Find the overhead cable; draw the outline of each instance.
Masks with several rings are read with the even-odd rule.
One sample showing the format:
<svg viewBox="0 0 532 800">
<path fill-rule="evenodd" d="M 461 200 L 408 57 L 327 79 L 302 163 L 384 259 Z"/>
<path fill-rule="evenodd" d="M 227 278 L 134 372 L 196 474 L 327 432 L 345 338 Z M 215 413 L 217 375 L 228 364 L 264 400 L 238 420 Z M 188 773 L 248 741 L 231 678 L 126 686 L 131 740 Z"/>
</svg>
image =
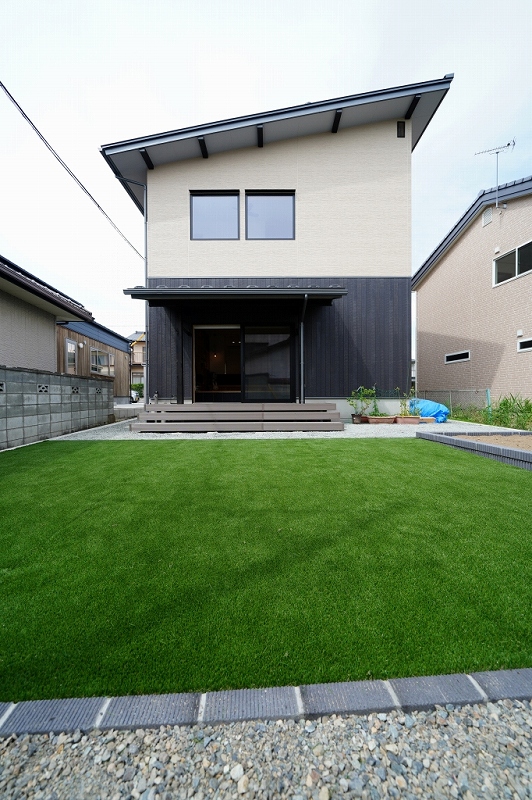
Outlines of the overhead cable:
<svg viewBox="0 0 532 800">
<path fill-rule="evenodd" d="M 93 203 L 127 244 L 131 247 L 140 258 L 144 259 L 144 257 L 127 238 L 121 231 L 93 196 L 62 159 L 34 124 L 5 86 L 0 80 L 0 87 L 41 140 L 47 148 L 66 171 Z"/>
</svg>

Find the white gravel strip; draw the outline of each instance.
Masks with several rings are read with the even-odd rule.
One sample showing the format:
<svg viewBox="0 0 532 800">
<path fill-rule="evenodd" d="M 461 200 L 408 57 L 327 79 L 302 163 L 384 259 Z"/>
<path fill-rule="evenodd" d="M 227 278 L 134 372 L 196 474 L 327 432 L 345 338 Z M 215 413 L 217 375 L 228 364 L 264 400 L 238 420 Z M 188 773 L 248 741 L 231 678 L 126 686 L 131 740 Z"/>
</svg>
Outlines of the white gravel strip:
<svg viewBox="0 0 532 800">
<path fill-rule="evenodd" d="M 4 800 L 160 800 L 263 798 L 267 800 L 337 800 L 394 798 L 436 800 L 451 798 L 466 800 L 525 800 L 532 797 L 532 709 L 529 702 L 506 701 L 407 714 L 401 711 L 364 716 L 326 717 L 316 720 L 250 721 L 217 726 L 163 727 L 156 730 L 116 731 L 10 737 L 0 741 L 0 797 Z"/>
<path fill-rule="evenodd" d="M 246 433 L 233 432 L 229 433 L 143 433 L 130 430 L 131 419 L 120 422 L 56 437 L 57 440 L 94 441 L 117 440 L 132 440 L 137 441 L 156 440 L 160 441 L 175 440 L 251 439 L 255 440 L 268 439 L 300 439 L 313 438 L 317 439 L 368 438 L 415 438 L 417 430 L 434 433 L 503 432 L 511 429 L 474 423 L 454 421 L 441 424 L 433 423 L 424 423 L 420 425 L 392 425 L 345 424 L 343 431 L 250 432 Z"/>
</svg>

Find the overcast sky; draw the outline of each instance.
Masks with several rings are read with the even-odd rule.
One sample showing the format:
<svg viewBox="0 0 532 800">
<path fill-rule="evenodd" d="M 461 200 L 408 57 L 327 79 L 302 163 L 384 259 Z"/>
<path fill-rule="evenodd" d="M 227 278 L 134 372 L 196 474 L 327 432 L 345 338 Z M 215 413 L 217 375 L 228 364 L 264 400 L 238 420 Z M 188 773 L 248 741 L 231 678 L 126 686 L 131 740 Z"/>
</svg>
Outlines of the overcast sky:
<svg viewBox="0 0 532 800">
<path fill-rule="evenodd" d="M 59 154 L 139 251 L 143 249 L 143 219 L 98 152 L 102 144 L 215 120 L 346 95 L 439 78 L 454 71 L 452 87 L 413 154 L 413 272 L 420 266 L 481 190 L 495 185 L 495 156 L 474 154 L 516 139 L 515 149 L 499 156 L 499 183 L 515 180 L 532 174 L 532 0 L 298 0 L 0 0 L 0 79 Z M 144 283 L 143 262 L 116 233 L 54 159 L 7 98 L 0 91 L 0 253 L 82 303 L 95 315 L 96 320 L 124 335 L 144 328 L 143 303 L 122 295 L 123 288 Z"/>
</svg>

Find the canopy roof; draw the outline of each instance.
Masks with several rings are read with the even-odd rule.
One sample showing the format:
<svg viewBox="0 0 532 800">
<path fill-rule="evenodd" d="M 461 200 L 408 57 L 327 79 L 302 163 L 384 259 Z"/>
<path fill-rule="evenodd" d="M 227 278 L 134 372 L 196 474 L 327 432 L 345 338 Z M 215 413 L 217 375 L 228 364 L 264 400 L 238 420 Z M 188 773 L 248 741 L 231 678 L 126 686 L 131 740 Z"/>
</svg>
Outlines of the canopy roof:
<svg viewBox="0 0 532 800">
<path fill-rule="evenodd" d="M 450 87 L 454 74 L 448 74 L 441 79 L 342 97 L 190 127 L 109 144 L 102 146 L 101 153 L 117 177 L 145 184 L 147 171 L 164 164 L 199 157 L 207 158 L 213 154 L 249 147 L 264 147 L 273 142 L 320 133 L 336 133 L 343 129 L 390 120 L 412 120 L 412 149 L 414 149 Z M 139 209 L 143 212 L 144 200 L 144 186 L 123 182 L 123 186 Z"/>
<path fill-rule="evenodd" d="M 301 298 L 305 298 L 327 302 L 337 299 L 347 294 L 347 289 L 340 287 L 285 287 L 281 288 L 273 287 L 264 288 L 256 287 L 248 287 L 244 288 L 228 287 L 220 288 L 208 286 L 199 288 L 193 288 L 186 286 L 174 288 L 163 286 L 153 288 L 137 287 L 125 289 L 124 293 L 136 299 L 151 300 L 200 300 L 210 299 L 219 300 L 228 299 L 259 300 L 291 300 Z"/>
</svg>

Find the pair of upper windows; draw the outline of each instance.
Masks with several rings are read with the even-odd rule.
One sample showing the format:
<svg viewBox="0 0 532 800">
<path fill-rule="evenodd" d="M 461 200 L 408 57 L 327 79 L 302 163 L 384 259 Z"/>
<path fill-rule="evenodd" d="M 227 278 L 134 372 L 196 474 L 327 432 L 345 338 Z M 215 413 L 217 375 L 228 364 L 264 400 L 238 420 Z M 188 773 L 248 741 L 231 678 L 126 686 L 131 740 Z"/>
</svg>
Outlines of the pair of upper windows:
<svg viewBox="0 0 532 800">
<path fill-rule="evenodd" d="M 245 191 L 245 238 L 253 240 L 295 239 L 295 191 Z M 191 192 L 191 240 L 236 240 L 240 238 L 240 194 L 237 190 L 222 192 Z"/>
</svg>

